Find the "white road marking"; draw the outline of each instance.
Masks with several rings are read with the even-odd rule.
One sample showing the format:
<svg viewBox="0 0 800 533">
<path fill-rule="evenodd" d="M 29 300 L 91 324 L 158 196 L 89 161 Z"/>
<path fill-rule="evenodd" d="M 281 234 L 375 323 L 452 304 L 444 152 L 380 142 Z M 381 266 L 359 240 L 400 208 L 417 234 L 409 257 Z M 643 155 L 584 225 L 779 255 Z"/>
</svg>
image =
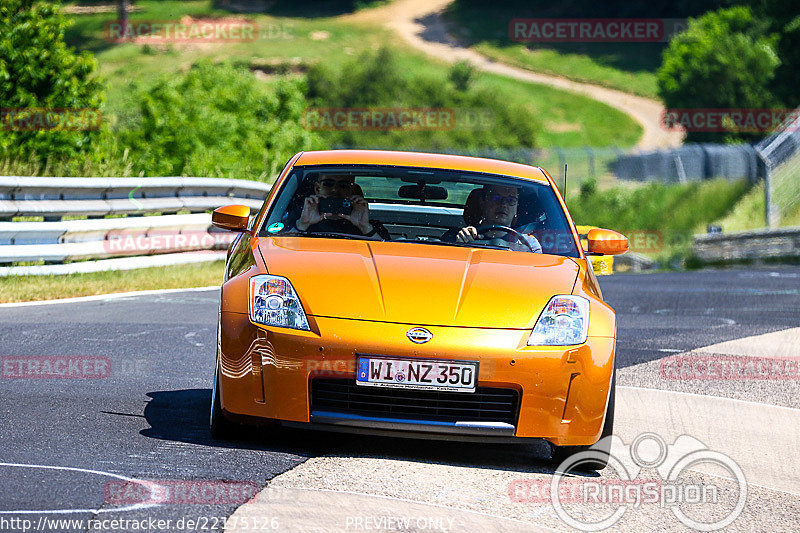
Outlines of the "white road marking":
<svg viewBox="0 0 800 533">
<path fill-rule="evenodd" d="M 765 334 L 746 337 L 710 345 L 693 351 L 697 352 L 707 352 L 717 354 L 769 358 L 800 358 L 800 327 L 772 332 Z"/>
<path fill-rule="evenodd" d="M 795 412 L 800 415 L 800 409 L 786 406 L 774 405 L 762 402 L 758 402 L 733 398 L 728 398 L 724 397 L 700 394 L 680 391 L 668 391 L 661 389 L 655 389 L 647 387 L 640 387 L 624 385 L 617 385 L 617 389 L 625 389 L 662 392 L 668 392 L 671 394 L 691 396 L 700 399 L 712 398 L 745 404 L 752 406 L 765 406 L 777 409 L 783 409 Z"/>
<path fill-rule="evenodd" d="M 100 513 L 130 511 L 144 509 L 154 507 L 160 504 L 156 503 L 138 503 L 119 507 L 91 509 L 63 509 L 41 510 L 0 510 L 0 514 L 48 514 L 77 513 Z M 0 467 L 11 467 L 66 471 L 71 471 L 111 477 L 145 486 L 151 488 L 157 485 L 151 481 L 139 480 L 125 476 L 102 471 L 72 467 L 27 464 L 7 463 L 0 463 Z"/>
<path fill-rule="evenodd" d="M 77 297 L 60 299 L 20 302 L 0 303 L 0 308 L 7 307 L 19 307 L 56 304 L 75 303 L 95 301 L 101 301 L 119 299 L 132 297 L 181 292 L 198 292 L 215 290 L 219 290 L 221 286 L 206 286 L 204 287 L 183 288 L 171 289 L 163 289 L 134 291 Z"/>
</svg>

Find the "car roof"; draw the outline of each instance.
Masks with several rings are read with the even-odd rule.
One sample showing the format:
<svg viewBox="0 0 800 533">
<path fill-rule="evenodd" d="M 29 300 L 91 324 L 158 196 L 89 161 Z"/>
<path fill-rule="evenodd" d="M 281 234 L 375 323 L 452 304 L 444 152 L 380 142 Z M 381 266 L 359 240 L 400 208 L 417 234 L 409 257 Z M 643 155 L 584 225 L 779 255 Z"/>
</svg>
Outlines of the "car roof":
<svg viewBox="0 0 800 533">
<path fill-rule="evenodd" d="M 496 174 L 528 179 L 543 183 L 548 183 L 547 177 L 541 168 L 522 164 L 492 159 L 457 155 L 396 151 L 368 150 L 327 150 L 303 152 L 294 164 L 295 166 L 352 164 L 353 165 L 381 165 L 445 169 Z"/>
</svg>

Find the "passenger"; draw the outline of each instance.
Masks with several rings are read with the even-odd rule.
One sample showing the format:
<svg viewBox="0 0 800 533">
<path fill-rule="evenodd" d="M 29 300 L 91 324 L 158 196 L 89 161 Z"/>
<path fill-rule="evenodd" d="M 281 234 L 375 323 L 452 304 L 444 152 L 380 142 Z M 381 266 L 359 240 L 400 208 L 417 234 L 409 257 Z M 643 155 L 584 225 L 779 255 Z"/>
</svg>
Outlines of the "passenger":
<svg viewBox="0 0 800 533">
<path fill-rule="evenodd" d="M 341 233 L 361 236 L 374 240 L 391 240 L 388 230 L 379 222 L 369 220 L 369 206 L 355 182 L 353 176 L 345 175 L 321 174 L 314 183 L 314 194 L 305 198 L 299 217 L 295 214 L 292 218 L 296 219 L 292 230 L 303 232 L 326 232 Z M 351 214 L 324 213 L 319 211 L 320 199 L 330 197 L 350 199 L 353 207 Z"/>
</svg>

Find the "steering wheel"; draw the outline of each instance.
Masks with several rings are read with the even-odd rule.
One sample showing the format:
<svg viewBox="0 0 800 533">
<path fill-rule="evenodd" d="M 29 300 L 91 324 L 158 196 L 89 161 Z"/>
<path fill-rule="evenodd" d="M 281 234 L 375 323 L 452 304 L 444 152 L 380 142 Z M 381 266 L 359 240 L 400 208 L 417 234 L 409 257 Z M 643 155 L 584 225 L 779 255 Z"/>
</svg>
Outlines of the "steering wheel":
<svg viewBox="0 0 800 533">
<path fill-rule="evenodd" d="M 485 226 L 476 227 L 476 231 L 479 235 L 486 231 L 490 231 L 495 230 L 503 231 L 514 236 L 516 240 L 522 243 L 529 248 L 530 252 L 534 253 L 533 248 L 524 236 L 516 230 L 510 227 L 499 225 L 489 225 Z"/>
</svg>

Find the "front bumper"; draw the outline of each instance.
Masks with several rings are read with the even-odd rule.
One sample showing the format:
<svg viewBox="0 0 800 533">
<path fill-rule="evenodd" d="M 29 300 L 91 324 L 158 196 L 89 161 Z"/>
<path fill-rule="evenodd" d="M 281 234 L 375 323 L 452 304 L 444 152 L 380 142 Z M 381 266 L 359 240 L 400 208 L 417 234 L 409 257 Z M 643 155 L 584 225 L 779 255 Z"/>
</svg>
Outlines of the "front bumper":
<svg viewBox="0 0 800 533">
<path fill-rule="evenodd" d="M 558 445 L 587 445 L 598 441 L 602 429 L 613 368 L 615 343 L 613 337 L 589 337 L 584 345 L 565 347 L 526 347 L 529 330 L 425 326 L 434 336 L 427 344 L 413 344 L 406 338 L 405 331 L 419 324 L 400 324 L 308 316 L 312 331 L 302 331 L 253 325 L 246 314 L 223 311 L 220 315 L 219 345 L 221 400 L 223 410 L 228 414 L 281 421 L 285 424 L 334 430 L 439 437 L 512 438 L 543 438 Z M 511 388 L 519 392 L 517 423 L 466 423 L 369 417 L 332 412 L 311 412 L 310 381 L 316 378 L 355 379 L 356 353 L 399 357 L 471 360 L 480 361 L 478 387 Z"/>
</svg>

